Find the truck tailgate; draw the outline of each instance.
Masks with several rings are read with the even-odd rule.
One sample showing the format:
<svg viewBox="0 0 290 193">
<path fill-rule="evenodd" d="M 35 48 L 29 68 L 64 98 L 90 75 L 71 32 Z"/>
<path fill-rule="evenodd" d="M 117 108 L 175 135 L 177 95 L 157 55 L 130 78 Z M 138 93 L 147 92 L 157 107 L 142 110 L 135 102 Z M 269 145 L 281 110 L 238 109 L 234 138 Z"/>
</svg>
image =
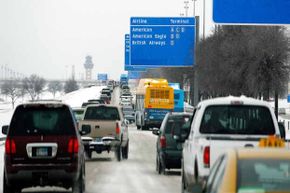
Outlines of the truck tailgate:
<svg viewBox="0 0 290 193">
<path fill-rule="evenodd" d="M 115 121 L 101 121 L 85 120 L 80 122 L 80 126 L 85 125 L 90 125 L 91 129 L 91 133 L 85 136 L 88 136 L 94 138 L 99 138 L 108 136 L 115 137 L 116 137 L 116 126 L 117 122 Z"/>
<path fill-rule="evenodd" d="M 209 142 L 210 150 L 210 165 L 212 166 L 219 156 L 226 152 L 227 150 L 235 148 L 240 148 L 249 147 L 247 148 L 257 147 L 259 143 L 260 138 L 244 138 L 234 137 L 236 138 L 230 137 L 208 137 L 207 140 L 208 144 Z"/>
</svg>

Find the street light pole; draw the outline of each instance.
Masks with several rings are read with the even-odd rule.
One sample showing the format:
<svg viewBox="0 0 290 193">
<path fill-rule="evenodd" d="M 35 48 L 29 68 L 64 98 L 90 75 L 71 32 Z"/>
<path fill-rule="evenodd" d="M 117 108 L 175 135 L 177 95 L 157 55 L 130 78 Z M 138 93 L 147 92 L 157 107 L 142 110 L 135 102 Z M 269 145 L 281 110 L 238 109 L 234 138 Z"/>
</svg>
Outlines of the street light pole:
<svg viewBox="0 0 290 193">
<path fill-rule="evenodd" d="M 188 7 L 189 1 L 184 1 L 185 7 L 184 5 L 185 13 L 186 17 L 188 17 L 188 13 L 189 5 Z"/>
<path fill-rule="evenodd" d="M 195 9 L 196 1 L 198 0 L 192 0 L 193 2 L 193 16 L 194 18 L 196 14 L 194 13 L 196 13 Z"/>
<path fill-rule="evenodd" d="M 206 3 L 205 5 L 205 0 L 203 0 L 203 41 L 205 38 L 205 9 Z"/>
</svg>

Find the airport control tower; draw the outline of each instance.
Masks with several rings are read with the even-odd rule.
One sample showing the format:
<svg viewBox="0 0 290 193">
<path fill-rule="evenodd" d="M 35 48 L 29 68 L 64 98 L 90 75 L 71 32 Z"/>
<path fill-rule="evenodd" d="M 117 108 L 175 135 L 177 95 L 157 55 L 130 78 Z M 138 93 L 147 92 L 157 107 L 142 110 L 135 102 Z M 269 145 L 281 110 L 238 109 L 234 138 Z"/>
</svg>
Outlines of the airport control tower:
<svg viewBox="0 0 290 193">
<path fill-rule="evenodd" d="M 86 71 L 85 74 L 85 80 L 92 80 L 92 70 L 94 66 L 94 65 L 92 61 L 92 57 L 88 55 L 87 57 L 86 55 L 86 62 L 84 63 L 85 71 Z"/>
</svg>

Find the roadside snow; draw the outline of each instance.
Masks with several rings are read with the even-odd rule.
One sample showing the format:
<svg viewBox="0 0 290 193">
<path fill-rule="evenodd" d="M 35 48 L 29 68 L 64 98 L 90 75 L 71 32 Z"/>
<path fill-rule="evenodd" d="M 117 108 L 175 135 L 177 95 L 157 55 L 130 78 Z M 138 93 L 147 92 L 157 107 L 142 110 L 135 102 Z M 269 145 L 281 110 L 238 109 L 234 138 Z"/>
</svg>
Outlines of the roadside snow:
<svg viewBox="0 0 290 193">
<path fill-rule="evenodd" d="M 100 97 L 100 93 L 103 87 L 105 86 L 95 86 L 88 88 L 84 88 L 67 94 L 59 98 L 61 100 L 72 107 L 81 107 L 82 103 L 87 101 L 90 99 L 97 99 Z"/>
</svg>

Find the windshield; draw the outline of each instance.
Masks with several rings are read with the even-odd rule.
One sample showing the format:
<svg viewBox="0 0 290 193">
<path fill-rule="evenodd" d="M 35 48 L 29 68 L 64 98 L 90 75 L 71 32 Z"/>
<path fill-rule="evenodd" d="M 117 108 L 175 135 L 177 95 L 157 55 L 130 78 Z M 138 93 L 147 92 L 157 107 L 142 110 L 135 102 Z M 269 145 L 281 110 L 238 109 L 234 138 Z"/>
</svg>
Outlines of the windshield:
<svg viewBox="0 0 290 193">
<path fill-rule="evenodd" d="M 172 134 L 172 135 L 176 134 L 176 135 L 180 134 L 182 129 L 187 130 L 191 129 L 190 128 L 191 116 L 187 115 L 179 115 L 177 116 L 169 116 L 165 127 L 165 134 Z"/>
<path fill-rule="evenodd" d="M 91 120 L 120 120 L 119 113 L 118 109 L 114 107 L 98 106 L 100 107 L 87 107 L 85 114 L 84 119 Z"/>
<path fill-rule="evenodd" d="M 19 136 L 42 135 L 71 135 L 75 134 L 74 122 L 70 113 L 69 109 L 64 107 L 58 108 L 47 108 L 43 106 L 37 107 L 27 107 L 20 106 L 16 110 L 14 115 L 12 119 L 10 127 L 12 128 L 9 134 L 12 136 Z"/>
<path fill-rule="evenodd" d="M 222 105 L 220 106 L 210 106 L 206 108 L 202 120 L 200 128 L 200 133 L 213 134 L 236 134 L 259 135 L 271 135 L 275 134 L 275 129 L 272 117 L 270 112 L 268 108 L 264 107 L 256 106 L 251 106 L 241 105 L 243 106 L 235 105 Z"/>
</svg>

